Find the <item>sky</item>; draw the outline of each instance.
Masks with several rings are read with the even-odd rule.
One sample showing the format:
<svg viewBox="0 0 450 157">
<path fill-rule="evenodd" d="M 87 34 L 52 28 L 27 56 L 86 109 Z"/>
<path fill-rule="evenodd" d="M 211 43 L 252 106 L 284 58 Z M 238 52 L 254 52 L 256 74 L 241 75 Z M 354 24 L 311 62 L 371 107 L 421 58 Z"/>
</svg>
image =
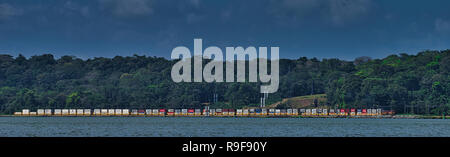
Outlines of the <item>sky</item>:
<svg viewBox="0 0 450 157">
<path fill-rule="evenodd" d="M 426 50 L 444 50 L 450 48 L 450 1 L 444 0 L 295 0 L 102 0 L 0 0 L 0 54 L 9 54 L 15 56 L 22 54 L 27 57 L 50 53 L 58 57 L 69 55 L 85 59 L 96 57 L 132 56 L 133 54 L 169 58 L 173 48 L 184 45 L 192 50 L 194 38 L 203 38 L 203 47 L 217 46 L 225 52 L 225 47 L 249 46 L 262 47 L 280 47 L 280 58 L 296 59 L 300 57 L 333 58 L 351 60 L 361 56 L 368 56 L 374 58 L 382 58 L 392 54 L 406 53 L 411 54 Z"/>
</svg>

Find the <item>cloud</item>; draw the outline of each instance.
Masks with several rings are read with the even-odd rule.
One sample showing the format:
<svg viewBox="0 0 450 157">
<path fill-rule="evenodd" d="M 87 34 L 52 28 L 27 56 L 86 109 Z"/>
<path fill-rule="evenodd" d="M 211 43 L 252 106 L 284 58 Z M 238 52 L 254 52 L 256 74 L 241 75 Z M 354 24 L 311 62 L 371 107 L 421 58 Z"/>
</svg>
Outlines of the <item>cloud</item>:
<svg viewBox="0 0 450 157">
<path fill-rule="evenodd" d="M 450 31 L 450 21 L 447 21 L 439 18 L 435 20 L 435 30 L 440 33 L 449 33 Z"/>
<path fill-rule="evenodd" d="M 100 7 L 109 11 L 113 14 L 120 17 L 142 16 L 144 16 L 149 15 L 153 13 L 153 6 L 152 8 L 153 1 L 151 0 L 99 0 L 100 6 Z"/>
<path fill-rule="evenodd" d="M 10 18 L 14 16 L 18 16 L 23 14 L 23 10 L 18 8 L 16 8 L 10 5 L 11 4 L 4 3 L 2 4 L 0 4 L 0 20 L 10 19 Z"/>
<path fill-rule="evenodd" d="M 60 9 L 62 9 L 61 12 L 64 13 L 72 14 L 74 13 L 87 17 L 90 15 L 90 10 L 89 6 L 84 6 L 78 5 L 78 4 L 71 1 L 65 1 L 67 2 L 63 4 L 65 5 Z"/>
<path fill-rule="evenodd" d="M 297 21 L 301 20 L 306 17 L 313 16 L 331 23 L 335 25 L 342 25 L 346 23 L 357 19 L 365 15 L 370 12 L 372 5 L 371 0 L 283 0 L 279 1 L 276 1 L 271 10 L 272 14 L 280 18 L 287 18 L 292 20 Z"/>
<path fill-rule="evenodd" d="M 336 24 L 342 24 L 347 21 L 352 20 L 368 13 L 371 5 L 371 1 L 369 0 L 331 0 L 330 3 L 330 14 L 332 22 Z"/>
</svg>

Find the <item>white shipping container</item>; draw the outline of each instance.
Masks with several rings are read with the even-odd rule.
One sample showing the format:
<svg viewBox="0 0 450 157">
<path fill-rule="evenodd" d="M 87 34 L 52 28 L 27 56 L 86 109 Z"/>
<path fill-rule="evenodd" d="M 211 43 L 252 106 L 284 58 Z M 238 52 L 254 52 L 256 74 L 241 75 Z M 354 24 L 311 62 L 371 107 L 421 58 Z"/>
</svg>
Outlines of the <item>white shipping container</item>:
<svg viewBox="0 0 450 157">
<path fill-rule="evenodd" d="M 37 109 L 37 114 L 40 115 L 44 115 L 45 113 L 44 109 Z"/>
<path fill-rule="evenodd" d="M 30 110 L 28 109 L 23 109 L 22 111 L 22 115 L 29 115 L 30 114 Z"/>
<path fill-rule="evenodd" d="M 318 113 L 317 112 L 317 109 L 311 109 L 311 113 L 314 114 Z"/>
<path fill-rule="evenodd" d="M 249 110 L 247 109 L 243 109 L 243 113 L 246 114 L 250 113 L 249 112 Z"/>
<path fill-rule="evenodd" d="M 113 109 L 108 109 L 108 115 L 114 115 L 115 114 L 115 110 Z"/>
<path fill-rule="evenodd" d="M 276 113 L 281 113 L 281 110 L 280 109 L 276 109 L 275 112 Z"/>
<path fill-rule="evenodd" d="M 152 109 L 152 115 L 156 115 L 154 116 L 158 115 L 159 111 L 158 109 Z"/>
<path fill-rule="evenodd" d="M 267 115 L 267 109 L 261 109 L 261 113 L 265 115 L 266 113 Z"/>
<path fill-rule="evenodd" d="M 72 115 L 76 115 L 76 109 L 69 109 L 69 114 Z"/>
<path fill-rule="evenodd" d="M 129 109 L 122 109 L 122 115 L 129 115 L 130 113 L 129 114 Z"/>
<path fill-rule="evenodd" d="M 115 109 L 115 115 L 122 115 L 122 109 Z"/>
<path fill-rule="evenodd" d="M 292 109 L 287 109 L 287 114 L 292 114 L 293 113 Z"/>
<path fill-rule="evenodd" d="M 45 109 L 44 113 L 45 111 L 45 115 L 52 115 L 52 110 L 50 109 Z"/>
<path fill-rule="evenodd" d="M 145 111 L 146 115 L 152 115 L 152 109 L 146 109 Z"/>
<path fill-rule="evenodd" d="M 76 111 L 77 115 L 84 115 L 84 110 L 82 109 L 77 109 Z"/>
<path fill-rule="evenodd" d="M 108 114 L 108 110 L 106 109 L 101 109 L 101 115 L 107 115 Z"/>
<path fill-rule="evenodd" d="M 62 109 L 62 114 L 64 115 L 68 115 L 69 114 L 69 110 L 67 109 Z"/>
<path fill-rule="evenodd" d="M 237 109 L 237 113 L 242 113 L 242 109 Z"/>
<path fill-rule="evenodd" d="M 62 113 L 61 109 L 54 109 L 54 114 L 57 115 L 61 115 Z"/>
<path fill-rule="evenodd" d="M 94 115 L 100 115 L 101 114 L 101 110 L 99 109 L 94 109 Z"/>
<path fill-rule="evenodd" d="M 91 109 L 84 109 L 84 115 L 91 115 Z"/>
</svg>

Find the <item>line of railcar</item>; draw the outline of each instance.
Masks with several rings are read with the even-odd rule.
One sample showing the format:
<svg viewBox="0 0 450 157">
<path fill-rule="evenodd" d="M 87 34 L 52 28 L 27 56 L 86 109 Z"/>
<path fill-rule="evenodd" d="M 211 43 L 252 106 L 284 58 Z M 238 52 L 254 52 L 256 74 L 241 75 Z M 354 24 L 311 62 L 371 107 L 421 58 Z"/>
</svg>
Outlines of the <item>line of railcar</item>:
<svg viewBox="0 0 450 157">
<path fill-rule="evenodd" d="M 35 113 L 29 109 L 24 109 L 20 112 L 15 112 L 14 115 L 19 116 L 148 116 L 171 117 L 199 117 L 203 116 L 214 117 L 366 117 L 388 115 L 392 115 L 395 113 L 389 110 L 375 109 L 329 109 L 317 108 L 285 109 L 273 109 L 251 108 L 249 109 L 177 109 L 37 109 Z"/>
</svg>

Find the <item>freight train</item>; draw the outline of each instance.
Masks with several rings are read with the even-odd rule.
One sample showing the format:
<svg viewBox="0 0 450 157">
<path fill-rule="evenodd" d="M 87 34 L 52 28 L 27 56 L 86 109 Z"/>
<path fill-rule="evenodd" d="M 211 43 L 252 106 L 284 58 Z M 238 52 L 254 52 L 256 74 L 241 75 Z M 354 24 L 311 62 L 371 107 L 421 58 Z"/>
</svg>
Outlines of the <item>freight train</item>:
<svg viewBox="0 0 450 157">
<path fill-rule="evenodd" d="M 148 116 L 171 117 L 199 117 L 203 116 L 214 117 L 370 117 L 388 115 L 392 115 L 395 113 L 391 110 L 373 109 L 329 109 L 317 108 L 285 109 L 273 109 L 253 108 L 251 109 L 175 109 L 39 109 L 35 112 L 33 112 L 28 109 L 24 109 L 20 112 L 15 112 L 14 116 Z"/>
</svg>

